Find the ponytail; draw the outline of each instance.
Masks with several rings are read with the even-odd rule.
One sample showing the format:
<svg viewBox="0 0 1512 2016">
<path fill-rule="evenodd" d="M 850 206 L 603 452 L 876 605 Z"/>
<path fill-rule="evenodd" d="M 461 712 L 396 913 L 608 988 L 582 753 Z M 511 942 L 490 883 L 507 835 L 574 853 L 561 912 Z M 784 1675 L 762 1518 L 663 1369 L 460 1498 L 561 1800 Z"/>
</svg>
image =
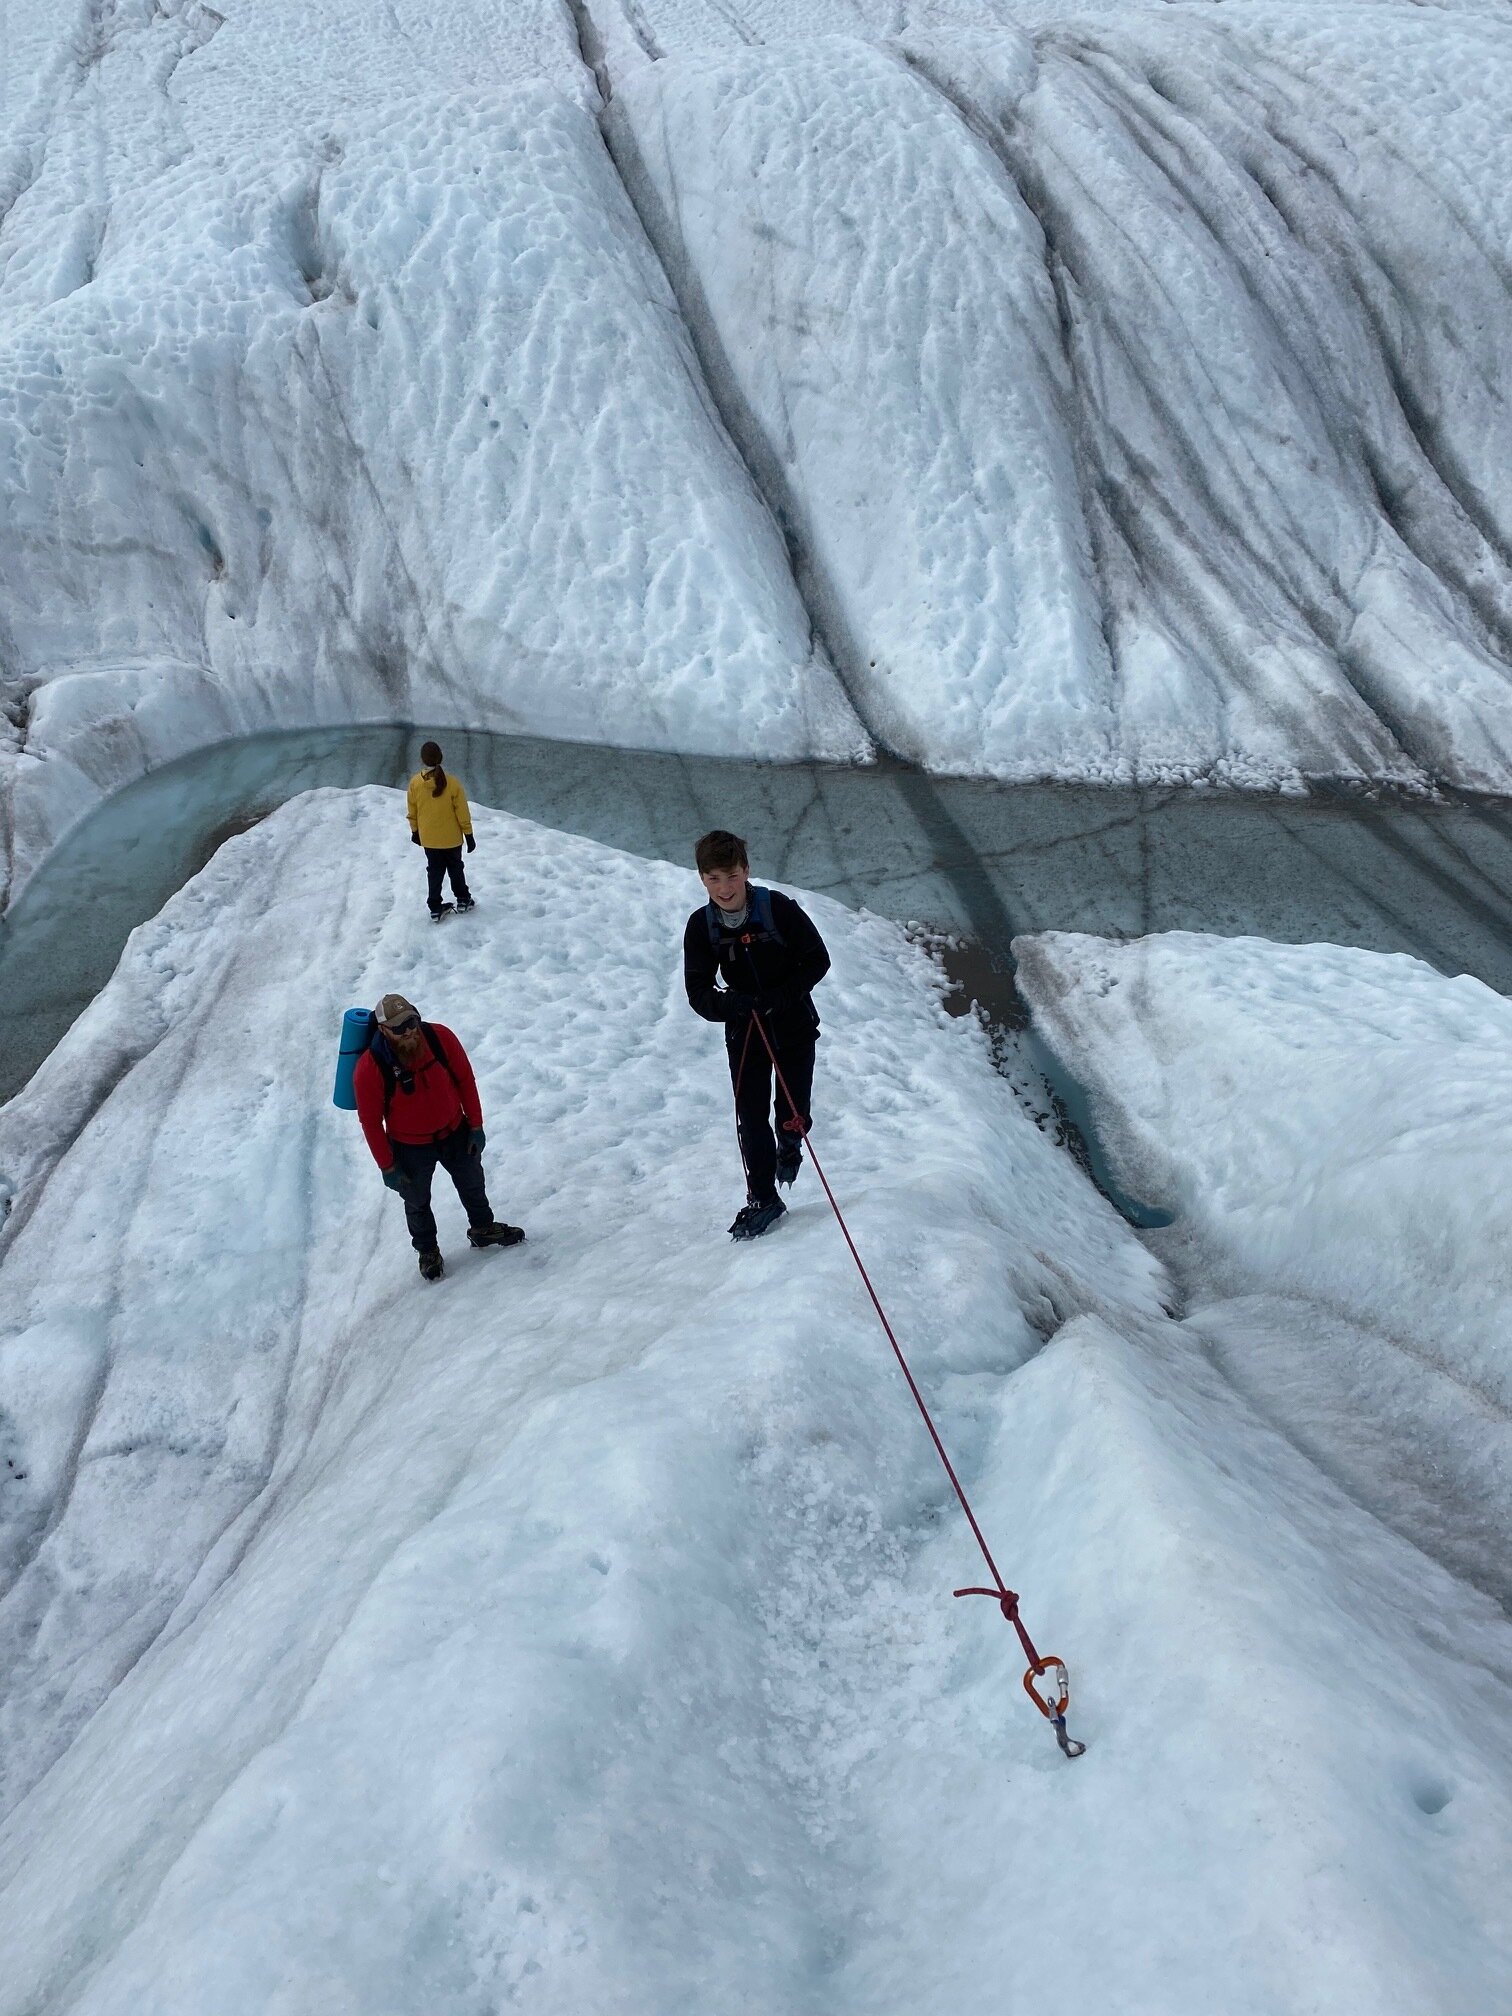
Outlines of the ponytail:
<svg viewBox="0 0 1512 2016">
<path fill-rule="evenodd" d="M 442 766 L 442 751 L 439 745 L 433 742 L 427 742 L 422 747 L 420 754 L 426 773 L 431 779 L 434 798 L 438 798 L 445 792 L 448 781 L 447 776 Z"/>
</svg>

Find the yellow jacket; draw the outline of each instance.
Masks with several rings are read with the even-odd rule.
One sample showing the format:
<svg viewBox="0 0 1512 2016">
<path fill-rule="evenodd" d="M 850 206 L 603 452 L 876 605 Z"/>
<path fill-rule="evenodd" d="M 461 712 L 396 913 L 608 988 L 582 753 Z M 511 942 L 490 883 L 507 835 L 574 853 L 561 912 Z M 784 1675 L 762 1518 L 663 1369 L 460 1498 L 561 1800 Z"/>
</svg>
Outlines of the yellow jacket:
<svg viewBox="0 0 1512 2016">
<path fill-rule="evenodd" d="M 468 802 L 460 781 L 448 772 L 446 786 L 439 797 L 435 796 L 431 780 L 423 771 L 413 777 L 408 785 L 407 810 L 412 833 L 418 832 L 422 845 L 427 848 L 446 849 L 458 847 L 472 831 Z"/>
</svg>

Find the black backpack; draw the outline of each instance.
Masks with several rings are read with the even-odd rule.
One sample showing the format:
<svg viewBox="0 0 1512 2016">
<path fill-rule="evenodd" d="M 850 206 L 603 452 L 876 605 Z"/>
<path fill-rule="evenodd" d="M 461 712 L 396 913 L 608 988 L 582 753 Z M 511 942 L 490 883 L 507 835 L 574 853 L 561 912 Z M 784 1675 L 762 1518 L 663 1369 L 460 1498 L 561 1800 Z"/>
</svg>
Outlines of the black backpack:
<svg viewBox="0 0 1512 2016">
<path fill-rule="evenodd" d="M 781 945 L 784 941 L 773 916 L 771 890 L 749 882 L 747 891 L 748 927 L 736 934 L 737 942 L 756 942 L 764 939 Z M 706 907 L 706 919 L 711 945 L 718 949 L 721 938 L 721 928 L 717 907 L 711 899 Z"/>
<path fill-rule="evenodd" d="M 412 1093 L 414 1085 L 414 1075 L 400 1067 L 379 1027 L 376 1012 L 370 1011 L 368 1028 L 367 1051 L 373 1057 L 383 1083 L 383 1110 L 386 1118 L 396 1087 Z M 461 1087 L 455 1072 L 435 1031 L 430 1024 L 421 1022 L 421 1031 L 430 1049 L 433 1059 L 441 1064 L 462 1102 Z"/>
</svg>

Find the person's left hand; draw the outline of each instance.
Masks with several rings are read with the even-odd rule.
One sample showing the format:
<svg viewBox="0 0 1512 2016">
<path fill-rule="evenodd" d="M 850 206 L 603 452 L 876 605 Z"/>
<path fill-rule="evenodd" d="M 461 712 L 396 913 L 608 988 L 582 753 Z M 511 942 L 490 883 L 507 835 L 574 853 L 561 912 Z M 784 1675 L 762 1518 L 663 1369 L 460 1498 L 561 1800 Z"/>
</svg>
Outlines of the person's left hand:
<svg viewBox="0 0 1512 2016">
<path fill-rule="evenodd" d="M 482 1126 L 472 1128 L 467 1152 L 475 1159 L 481 1157 L 486 1144 L 486 1134 Z"/>
<path fill-rule="evenodd" d="M 465 845 L 468 853 L 474 852 L 476 848 L 476 843 L 474 835 L 470 833 L 465 836 Z"/>
</svg>

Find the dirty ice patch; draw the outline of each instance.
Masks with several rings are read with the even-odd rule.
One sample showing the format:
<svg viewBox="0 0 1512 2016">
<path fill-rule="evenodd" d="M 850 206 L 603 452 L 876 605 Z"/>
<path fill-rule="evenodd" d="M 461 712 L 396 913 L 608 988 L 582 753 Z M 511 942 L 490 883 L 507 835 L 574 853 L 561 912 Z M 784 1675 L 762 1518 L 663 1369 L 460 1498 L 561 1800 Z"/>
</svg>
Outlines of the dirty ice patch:
<svg viewBox="0 0 1512 2016">
<path fill-rule="evenodd" d="M 862 1780 L 887 1774 L 900 1683 L 941 1699 L 962 1622 L 917 1562 L 942 1519 L 938 1471 L 826 1208 L 807 1175 L 779 1232 L 752 1249 L 724 1237 L 741 1192 L 722 1039 L 685 1006 L 679 947 L 696 877 L 480 810 L 473 915 L 432 927 L 397 792 L 312 793 L 231 842 L 129 944 L 116 976 L 0 1121 L 7 1217 L 1 1356 L 4 1677 L 0 1909 L 15 1926 L 0 2007 L 262 2010 L 279 1996 L 379 2013 L 526 1995 L 540 2008 L 804 2008 L 864 1919 L 875 1853 L 855 1818 Z M 828 1169 L 967 1474 L 991 1447 L 1006 1385 L 1060 1319 L 1087 1312 L 1124 1327 L 1160 1316 L 1162 1272 L 1015 1100 L 976 1025 L 946 1014 L 938 970 L 897 928 L 811 899 L 831 948 L 815 1109 Z M 460 1033 L 479 1069 L 491 1202 L 530 1234 L 513 1253 L 469 1253 L 454 1198 L 437 1193 L 448 1277 L 427 1287 L 352 1118 L 329 1105 L 339 1012 L 396 986 Z"/>
</svg>

